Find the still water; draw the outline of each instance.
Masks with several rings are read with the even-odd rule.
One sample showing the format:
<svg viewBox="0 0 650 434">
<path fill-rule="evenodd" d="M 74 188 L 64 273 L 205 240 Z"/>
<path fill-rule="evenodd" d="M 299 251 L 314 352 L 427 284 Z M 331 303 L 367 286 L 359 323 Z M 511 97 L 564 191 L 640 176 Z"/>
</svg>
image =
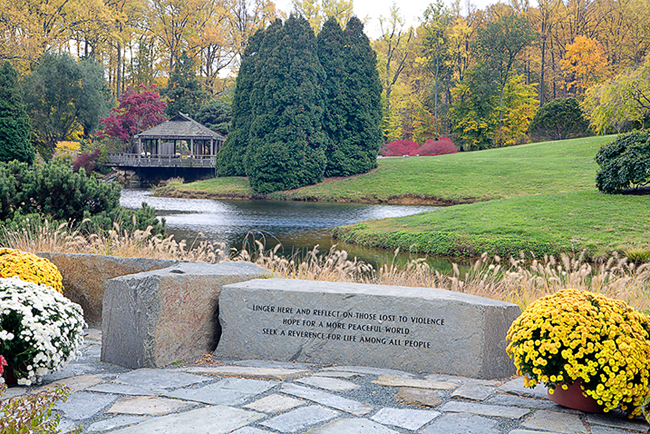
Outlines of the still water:
<svg viewBox="0 0 650 434">
<path fill-rule="evenodd" d="M 123 189 L 120 204 L 126 208 L 139 208 L 144 201 L 156 209 L 159 216 L 165 218 L 168 231 L 178 240 L 184 239 L 189 242 L 206 240 L 225 243 L 228 248 L 241 249 L 246 240 L 250 245 L 253 238 L 262 241 L 268 249 L 280 243 L 283 248 L 278 252 L 286 256 L 301 255 L 318 245 L 321 252 L 329 250 L 334 244 L 338 244 L 338 248 L 346 250 L 350 255 L 375 265 L 391 262 L 394 252 L 378 249 L 367 248 L 339 242 L 331 237 L 330 231 L 335 227 L 369 220 L 405 216 L 438 209 L 440 207 L 362 204 L 346 204 L 319 202 L 257 201 L 162 198 L 151 196 L 151 191 L 139 189 Z M 430 264 L 443 271 L 451 267 L 447 259 L 429 259 Z M 398 259 L 406 261 L 420 256 L 403 254 Z"/>
</svg>

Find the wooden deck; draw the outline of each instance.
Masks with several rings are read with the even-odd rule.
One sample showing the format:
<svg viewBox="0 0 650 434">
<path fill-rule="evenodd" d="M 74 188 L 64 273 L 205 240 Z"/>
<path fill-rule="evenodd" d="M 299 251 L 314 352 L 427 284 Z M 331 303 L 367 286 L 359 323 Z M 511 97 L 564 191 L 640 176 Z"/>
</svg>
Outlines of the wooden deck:
<svg viewBox="0 0 650 434">
<path fill-rule="evenodd" d="M 139 154 L 119 153 L 113 153 L 108 155 L 108 165 L 116 167 L 158 167 L 162 168 L 166 167 L 197 168 L 214 168 L 216 163 L 216 155 L 204 156 L 168 156 L 164 155 L 144 156 Z"/>
</svg>

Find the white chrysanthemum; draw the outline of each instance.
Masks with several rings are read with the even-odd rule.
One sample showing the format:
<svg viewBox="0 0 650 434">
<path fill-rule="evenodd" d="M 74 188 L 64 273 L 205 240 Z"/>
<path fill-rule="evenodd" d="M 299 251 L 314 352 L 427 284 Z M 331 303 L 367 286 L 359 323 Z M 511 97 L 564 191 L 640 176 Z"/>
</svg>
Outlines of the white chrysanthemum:
<svg viewBox="0 0 650 434">
<path fill-rule="evenodd" d="M 11 324 L 17 329 L 13 330 L 0 329 L 0 354 L 6 355 L 18 353 L 11 349 L 26 342 L 31 350 L 13 362 L 24 367 L 26 377 L 19 380 L 19 384 L 31 385 L 38 377 L 61 368 L 77 355 L 79 347 L 83 340 L 82 331 L 85 325 L 81 308 L 50 287 L 26 282 L 16 278 L 0 278 L 0 328 L 4 324 Z"/>
</svg>

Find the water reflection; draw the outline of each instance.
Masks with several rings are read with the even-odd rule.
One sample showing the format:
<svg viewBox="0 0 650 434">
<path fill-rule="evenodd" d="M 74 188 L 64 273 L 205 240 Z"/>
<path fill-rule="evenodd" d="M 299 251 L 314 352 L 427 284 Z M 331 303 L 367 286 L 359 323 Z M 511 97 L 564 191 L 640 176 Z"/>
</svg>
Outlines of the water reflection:
<svg viewBox="0 0 650 434">
<path fill-rule="evenodd" d="M 325 251 L 338 242 L 329 235 L 332 228 L 367 220 L 405 216 L 438 209 L 432 206 L 415 206 L 325 203 L 319 202 L 251 201 L 163 198 L 153 197 L 148 190 L 125 189 L 122 193 L 120 204 L 126 208 L 139 208 L 142 202 L 146 202 L 157 210 L 160 216 L 165 218 L 169 234 L 174 234 L 176 239 L 222 242 L 229 248 L 241 249 L 248 234 L 250 243 L 252 234 L 258 239 L 262 239 L 267 247 L 271 248 L 281 242 L 285 256 L 296 253 L 301 254 L 319 244 L 319 251 Z M 338 243 L 340 248 L 359 258 L 377 265 L 392 260 L 393 253 L 380 249 L 372 249 L 346 244 Z M 446 270 L 450 267 L 447 260 L 441 259 L 432 263 L 437 269 Z M 401 254 L 399 260 L 403 262 L 416 256 Z"/>
</svg>

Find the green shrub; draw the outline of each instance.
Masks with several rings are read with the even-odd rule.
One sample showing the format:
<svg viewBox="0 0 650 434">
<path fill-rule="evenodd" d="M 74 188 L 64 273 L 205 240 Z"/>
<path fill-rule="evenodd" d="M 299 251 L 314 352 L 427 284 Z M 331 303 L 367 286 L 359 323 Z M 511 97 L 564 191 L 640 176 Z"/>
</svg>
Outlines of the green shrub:
<svg viewBox="0 0 650 434">
<path fill-rule="evenodd" d="M 599 190 L 606 193 L 616 193 L 627 188 L 646 185 L 650 183 L 650 135 L 646 132 L 633 131 L 619 136 L 616 140 L 601 147 L 594 158 L 600 167 L 596 177 L 596 185 Z"/>
<path fill-rule="evenodd" d="M 585 119 L 581 110 L 578 101 L 574 98 L 557 98 L 543 105 L 537 112 L 533 118 L 529 126 L 529 136 L 534 141 L 564 140 L 564 139 L 584 137 L 590 135 L 588 130 L 589 124 Z"/>
<path fill-rule="evenodd" d="M 39 434 L 57 434 L 61 432 L 57 427 L 60 421 L 60 416 L 52 412 L 53 407 L 57 401 L 66 401 L 70 391 L 69 387 L 59 385 L 37 393 L 32 393 L 5 400 L 0 402 L 0 414 L 4 414 L 0 421 L 0 432 L 7 434 L 20 434 L 24 433 Z M 7 387 L 0 383 L 0 397 Z M 81 432 L 80 428 L 73 432 Z"/>
</svg>

